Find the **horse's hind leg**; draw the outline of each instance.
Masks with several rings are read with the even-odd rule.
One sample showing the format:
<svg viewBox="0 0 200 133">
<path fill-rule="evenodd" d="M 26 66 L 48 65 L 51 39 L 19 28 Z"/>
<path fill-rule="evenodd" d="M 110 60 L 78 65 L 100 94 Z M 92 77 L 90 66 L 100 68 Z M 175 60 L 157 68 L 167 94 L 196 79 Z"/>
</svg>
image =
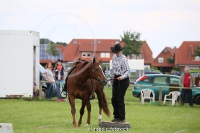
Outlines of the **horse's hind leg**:
<svg viewBox="0 0 200 133">
<path fill-rule="evenodd" d="M 69 97 L 68 96 L 71 108 L 71 112 L 73 119 L 73 124 L 75 128 L 76 126 L 75 113 L 76 113 L 75 104 L 74 100 L 76 99 L 70 96 Z"/>
<path fill-rule="evenodd" d="M 91 108 L 90 100 L 88 98 L 87 107 L 88 114 L 87 118 L 87 122 L 85 126 L 91 125 L 90 124 L 90 120 Z"/>
<path fill-rule="evenodd" d="M 84 113 L 85 105 L 86 105 L 83 99 L 82 101 L 82 105 L 80 111 L 80 117 L 78 122 L 78 126 L 79 128 L 82 122 L 82 117 Z"/>
</svg>

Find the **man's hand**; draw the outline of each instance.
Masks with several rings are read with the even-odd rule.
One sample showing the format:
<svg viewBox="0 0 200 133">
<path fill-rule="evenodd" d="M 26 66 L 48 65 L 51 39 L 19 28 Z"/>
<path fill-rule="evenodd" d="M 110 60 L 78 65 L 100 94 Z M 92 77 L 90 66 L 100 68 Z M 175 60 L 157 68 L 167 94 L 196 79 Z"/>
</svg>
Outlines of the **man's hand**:
<svg viewBox="0 0 200 133">
<path fill-rule="evenodd" d="M 122 76 L 121 76 L 115 79 L 119 80 L 122 80 Z"/>
</svg>

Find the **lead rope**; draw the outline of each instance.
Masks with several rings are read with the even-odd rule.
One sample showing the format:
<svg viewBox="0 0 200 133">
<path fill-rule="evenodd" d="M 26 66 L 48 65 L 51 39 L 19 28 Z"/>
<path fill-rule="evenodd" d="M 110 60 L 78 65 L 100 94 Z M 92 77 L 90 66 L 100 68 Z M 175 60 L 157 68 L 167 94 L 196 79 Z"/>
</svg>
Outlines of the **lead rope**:
<svg viewBox="0 0 200 133">
<path fill-rule="evenodd" d="M 92 90 L 89 98 L 91 100 L 93 99 L 92 95 L 93 96 L 95 90 L 94 86 L 92 86 Z M 93 82 L 91 78 L 90 78 L 92 85 L 93 83 Z"/>
</svg>

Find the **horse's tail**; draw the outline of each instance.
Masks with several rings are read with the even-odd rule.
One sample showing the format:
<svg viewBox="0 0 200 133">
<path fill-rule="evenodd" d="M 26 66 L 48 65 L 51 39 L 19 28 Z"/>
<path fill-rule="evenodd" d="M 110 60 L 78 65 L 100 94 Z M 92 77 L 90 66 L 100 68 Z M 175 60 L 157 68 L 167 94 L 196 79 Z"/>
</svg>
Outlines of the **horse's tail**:
<svg viewBox="0 0 200 133">
<path fill-rule="evenodd" d="M 103 111 L 109 118 L 110 116 L 110 111 L 108 105 L 108 103 L 106 99 L 106 96 L 103 90 L 103 95 L 101 105 L 102 109 L 103 107 Z"/>
</svg>

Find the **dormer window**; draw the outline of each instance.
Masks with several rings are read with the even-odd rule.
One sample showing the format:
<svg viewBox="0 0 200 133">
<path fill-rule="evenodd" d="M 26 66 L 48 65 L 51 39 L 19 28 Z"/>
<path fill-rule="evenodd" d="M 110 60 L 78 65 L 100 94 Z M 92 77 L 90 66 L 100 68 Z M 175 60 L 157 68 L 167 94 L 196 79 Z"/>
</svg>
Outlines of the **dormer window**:
<svg viewBox="0 0 200 133">
<path fill-rule="evenodd" d="M 92 45 L 95 43 L 92 41 L 89 43 Z"/>
<path fill-rule="evenodd" d="M 73 44 L 77 44 L 77 41 L 75 40 L 74 39 Z"/>
<path fill-rule="evenodd" d="M 90 57 L 91 56 L 91 52 L 82 52 L 82 57 Z"/>
<path fill-rule="evenodd" d="M 166 54 L 168 52 L 167 48 L 165 48 L 164 51 Z"/>
</svg>

